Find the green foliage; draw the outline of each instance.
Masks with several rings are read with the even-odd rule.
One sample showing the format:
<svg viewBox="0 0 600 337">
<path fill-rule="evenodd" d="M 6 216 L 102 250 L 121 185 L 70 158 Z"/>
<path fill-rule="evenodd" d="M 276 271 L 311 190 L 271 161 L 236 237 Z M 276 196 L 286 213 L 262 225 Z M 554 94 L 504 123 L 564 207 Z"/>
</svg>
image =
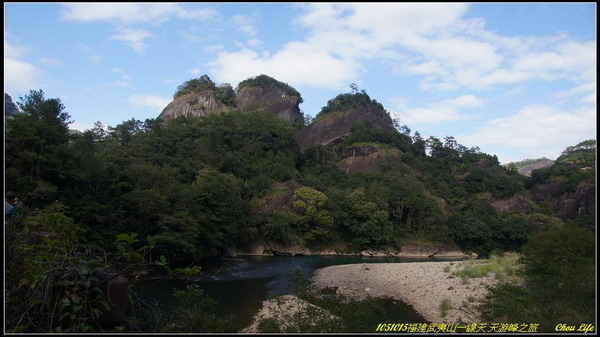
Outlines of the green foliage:
<svg viewBox="0 0 600 337">
<path fill-rule="evenodd" d="M 519 267 L 520 269 L 519 260 L 520 256 L 516 254 L 504 254 L 492 253 L 489 259 L 482 260 L 468 261 L 462 269 L 453 273 L 453 275 L 457 275 L 464 279 L 484 277 L 493 272 L 497 280 L 504 281 L 510 278 L 514 278 L 518 273 Z"/>
<path fill-rule="evenodd" d="M 187 81 L 178 87 L 174 95 L 174 98 L 193 92 L 200 92 L 206 90 L 216 90 L 216 86 L 214 82 L 210 78 L 208 75 L 202 75 L 201 77 Z"/>
<path fill-rule="evenodd" d="M 311 188 L 306 187 L 302 187 L 295 192 L 293 198 L 293 206 L 299 210 L 300 216 L 296 218 L 296 226 L 300 235 L 302 235 L 303 239 L 310 243 L 320 242 L 324 242 L 329 238 L 334 222 L 332 217 L 327 210 L 322 209 L 328 199 L 323 193 Z"/>
<path fill-rule="evenodd" d="M 9 321 L 8 328 L 27 331 L 90 332 L 97 328 L 96 320 L 101 316 L 103 310 L 111 309 L 104 297 L 97 274 L 99 268 L 105 266 L 105 262 L 100 258 L 98 252 L 92 247 L 80 246 L 74 247 L 69 250 L 62 250 L 52 240 L 47 240 L 45 244 L 37 245 L 23 259 L 24 271 L 17 287 L 12 285 L 8 294 L 7 301 L 11 304 L 9 317 L 18 312 L 22 314 L 18 321 Z"/>
<path fill-rule="evenodd" d="M 31 205 L 43 205 L 53 200 L 56 196 L 57 187 L 63 184 L 67 181 L 65 174 L 69 169 L 63 159 L 67 156 L 67 145 L 69 140 L 68 127 L 71 118 L 64 110 L 64 106 L 59 99 L 45 99 L 43 90 L 32 91 L 24 97 L 19 97 L 22 102 L 18 103 L 23 113 L 6 120 L 5 143 L 5 180 L 7 190 L 22 191 L 18 196 L 23 200 L 28 200 Z"/>
<path fill-rule="evenodd" d="M 527 241 L 531 232 L 531 227 L 529 218 L 519 214 L 508 214 L 503 216 L 499 216 L 484 208 L 480 207 L 474 207 L 463 215 L 457 213 L 451 217 L 448 222 L 454 241 L 464 249 L 475 251 L 478 255 L 487 256 L 494 250 L 505 251 L 518 251 L 523 244 Z"/>
<path fill-rule="evenodd" d="M 588 166 L 595 167 L 596 153 L 596 140 L 592 139 L 592 140 L 583 141 L 574 146 L 569 146 L 562 152 L 561 156 L 557 158 L 557 162 L 578 164 L 584 167 Z"/>
<path fill-rule="evenodd" d="M 203 293 L 205 292 L 197 285 L 192 284 L 186 285 L 185 289 L 178 289 L 174 290 L 173 295 L 179 301 L 179 305 L 176 309 L 172 323 L 163 327 L 163 332 L 209 332 L 213 333 L 226 332 L 231 332 L 231 317 L 224 318 L 217 316 L 214 312 L 215 301 Z"/>
<path fill-rule="evenodd" d="M 536 235 L 524 246 L 522 259 L 524 286 L 502 284 L 492 289 L 483 306 L 483 312 L 488 320 L 509 322 L 527 317 L 540 324 L 541 330 L 547 332 L 553 331 L 557 324 L 577 325 L 594 321 L 595 292 L 595 240 L 592 232 L 577 227 L 563 226 Z"/>
<path fill-rule="evenodd" d="M 263 318 L 265 319 L 261 319 L 259 323 L 258 322 L 257 332 L 262 333 L 280 333 L 282 332 L 278 321 L 274 318 Z"/>
<path fill-rule="evenodd" d="M 348 223 L 349 229 L 353 236 L 353 243 L 360 248 L 390 246 L 399 247 L 395 234 L 394 227 L 389 220 L 389 213 L 378 206 L 375 202 L 368 200 L 363 190 L 357 189 L 350 194 L 348 198 L 352 205 L 351 221 Z"/>
<path fill-rule="evenodd" d="M 79 226 L 74 223 L 74 220 L 66 215 L 68 208 L 63 204 L 57 201 L 49 205 L 34 215 L 28 217 L 26 221 L 30 223 L 29 230 L 32 231 L 43 231 L 57 236 L 57 243 L 61 248 L 70 249 L 81 241 L 84 235 L 84 230 Z"/>
<path fill-rule="evenodd" d="M 285 83 L 278 81 L 273 78 L 263 74 L 247 79 L 239 83 L 238 90 L 244 87 L 258 87 L 263 88 L 269 85 L 273 85 L 285 91 L 288 95 L 298 97 L 299 103 L 303 103 L 303 99 L 298 91 L 291 86 Z"/>
<path fill-rule="evenodd" d="M 236 106 L 235 93 L 231 85 L 226 83 L 217 87 L 216 88 L 216 95 L 218 99 L 226 105 L 232 107 Z"/>
</svg>

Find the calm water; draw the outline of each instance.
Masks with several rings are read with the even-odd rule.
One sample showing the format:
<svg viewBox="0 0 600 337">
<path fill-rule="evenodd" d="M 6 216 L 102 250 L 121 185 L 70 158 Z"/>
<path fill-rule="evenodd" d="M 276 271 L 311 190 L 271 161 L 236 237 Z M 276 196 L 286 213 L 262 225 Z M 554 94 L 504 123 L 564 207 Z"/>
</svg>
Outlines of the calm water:
<svg viewBox="0 0 600 337">
<path fill-rule="evenodd" d="M 295 257 L 277 256 L 248 256 L 234 259 L 218 259 L 206 261 L 202 264 L 203 273 L 200 277 L 191 281 L 200 285 L 208 295 L 217 302 L 216 312 L 224 316 L 233 315 L 235 328 L 242 329 L 250 324 L 253 316 L 258 312 L 264 300 L 271 296 L 293 292 L 288 283 L 289 275 L 295 271 L 301 271 L 303 275 L 310 277 L 316 269 L 334 265 L 361 263 L 390 263 L 437 261 L 442 259 L 415 259 L 388 257 L 332 256 L 299 256 Z M 140 284 L 135 288 L 141 298 L 153 298 L 164 304 L 171 305 L 177 304 L 171 295 L 174 289 L 185 287 L 184 281 L 166 280 L 161 281 L 146 281 Z M 409 306 L 399 301 L 391 300 L 382 300 L 383 304 L 395 318 L 408 322 L 425 322 L 425 320 Z"/>
</svg>

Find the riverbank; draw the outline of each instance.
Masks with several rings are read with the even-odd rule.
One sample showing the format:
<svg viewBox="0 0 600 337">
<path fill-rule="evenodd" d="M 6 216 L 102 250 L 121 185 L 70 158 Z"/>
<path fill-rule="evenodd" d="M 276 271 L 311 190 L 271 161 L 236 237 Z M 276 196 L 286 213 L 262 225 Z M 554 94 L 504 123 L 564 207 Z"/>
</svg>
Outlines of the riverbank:
<svg viewBox="0 0 600 337">
<path fill-rule="evenodd" d="M 452 274 L 452 272 L 462 270 L 465 261 L 458 262 L 424 262 L 402 263 L 360 264 L 331 266 L 317 270 L 312 279 L 314 285 L 318 288 L 324 288 L 335 287 L 339 293 L 359 298 L 363 298 L 368 295 L 374 297 L 389 297 L 399 299 L 410 305 L 426 319 L 431 322 L 460 323 L 480 323 L 481 319 L 477 307 L 488 292 L 486 286 L 498 283 L 493 274 L 481 278 L 471 279 L 466 283 L 459 277 Z M 441 305 L 443 301 L 450 304 L 444 315 Z"/>
<path fill-rule="evenodd" d="M 417 258 L 450 258 L 454 259 L 465 258 L 476 258 L 477 254 L 470 252 L 463 252 L 455 243 L 437 244 L 425 242 L 409 241 L 403 245 L 400 250 L 391 249 L 379 250 L 364 250 L 360 252 L 349 252 L 344 249 L 310 249 L 293 244 L 289 245 L 284 245 L 274 242 L 260 243 L 256 243 L 241 249 L 231 249 L 226 252 L 226 257 L 249 256 L 349 256 L 384 257 Z"/>
</svg>

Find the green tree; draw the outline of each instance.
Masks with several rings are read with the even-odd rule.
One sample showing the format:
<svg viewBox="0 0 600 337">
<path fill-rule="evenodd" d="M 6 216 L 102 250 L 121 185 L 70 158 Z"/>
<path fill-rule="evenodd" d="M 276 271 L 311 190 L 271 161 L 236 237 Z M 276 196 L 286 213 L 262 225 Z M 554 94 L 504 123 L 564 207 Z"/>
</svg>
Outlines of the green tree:
<svg viewBox="0 0 600 337">
<path fill-rule="evenodd" d="M 333 218 L 328 211 L 323 208 L 327 200 L 326 195 L 319 191 L 308 187 L 302 187 L 295 192 L 293 196 L 293 206 L 299 210 L 300 216 L 297 221 L 297 226 L 298 230 L 305 240 L 309 242 L 323 242 L 330 236 L 334 223 Z"/>
<path fill-rule="evenodd" d="M 522 275 L 524 279 L 524 285 L 508 284 L 499 284 L 491 289 L 482 306 L 483 319 L 496 322 L 514 322 L 526 319 L 540 323 L 540 332 L 554 332 L 557 325 L 562 324 L 577 326 L 595 321 L 595 274 L 596 270 L 595 237 L 593 232 L 575 226 L 561 226 L 533 236 L 522 250 Z"/>
<path fill-rule="evenodd" d="M 357 189 L 347 197 L 352 204 L 352 212 L 351 221 L 349 225 L 351 233 L 353 237 L 353 242 L 361 248 L 374 247 L 379 247 L 387 245 L 398 246 L 397 239 L 394 234 L 394 227 L 389 220 L 389 214 L 386 210 L 382 209 L 374 202 L 369 200 L 362 189 Z"/>
<path fill-rule="evenodd" d="M 17 115 L 10 119 L 6 120 L 5 155 L 6 166 L 5 175 L 6 188 L 19 192 L 23 199 L 29 199 L 30 203 L 38 204 L 46 202 L 56 198 L 59 186 L 69 178 L 63 174 L 66 170 L 65 164 L 69 157 L 67 146 L 69 139 L 68 126 L 71 122 L 70 116 L 64 111 L 64 107 L 59 98 L 46 99 L 42 90 L 32 91 L 20 100 L 19 107 L 23 113 Z"/>
</svg>

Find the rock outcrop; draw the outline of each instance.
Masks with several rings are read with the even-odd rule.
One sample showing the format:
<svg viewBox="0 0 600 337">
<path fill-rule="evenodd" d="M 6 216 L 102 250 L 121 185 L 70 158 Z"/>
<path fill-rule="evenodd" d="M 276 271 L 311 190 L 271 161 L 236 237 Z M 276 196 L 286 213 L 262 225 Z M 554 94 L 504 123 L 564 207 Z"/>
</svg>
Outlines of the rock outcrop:
<svg viewBox="0 0 600 337">
<path fill-rule="evenodd" d="M 254 110 L 266 115 L 280 118 L 294 125 L 298 125 L 303 123 L 303 117 L 299 109 L 300 100 L 298 96 L 289 95 L 286 91 L 279 87 L 274 83 L 268 83 L 263 86 L 248 86 L 240 88 L 236 94 L 236 106 L 241 111 L 250 111 Z"/>
<path fill-rule="evenodd" d="M 574 219 L 588 213 L 590 209 L 595 204 L 595 186 L 591 183 L 582 183 L 573 191 L 565 194 L 561 192 L 561 183 L 556 181 L 551 181 L 546 183 L 537 185 L 530 189 L 531 199 L 540 204 L 550 205 L 561 219 Z"/>
<path fill-rule="evenodd" d="M 577 189 L 573 192 L 569 193 L 555 204 L 555 210 L 562 219 L 574 219 L 588 213 L 595 202 L 595 186 L 591 184 L 584 184 L 579 185 Z"/>
<path fill-rule="evenodd" d="M 5 106 L 4 113 L 5 117 L 11 117 L 19 113 L 20 111 L 18 107 L 13 101 L 11 97 L 11 96 L 6 93 L 5 94 Z"/>
<path fill-rule="evenodd" d="M 532 202 L 527 200 L 521 196 L 515 195 L 507 199 L 496 199 L 489 192 L 484 195 L 486 196 L 480 201 L 485 205 L 488 206 L 495 210 L 498 213 L 503 214 L 513 212 L 521 212 L 527 214 L 534 212 L 534 206 Z"/>
<path fill-rule="evenodd" d="M 262 114 L 283 119 L 294 125 L 303 125 L 304 119 L 299 107 L 301 100 L 298 92 L 286 84 L 265 75 L 261 75 L 241 82 L 235 94 L 229 85 L 225 85 L 218 87 L 207 77 L 203 78 L 199 88 L 192 87 L 177 93 L 177 97 L 165 107 L 159 116 L 162 120 L 167 121 L 179 117 L 200 117 L 216 113 L 221 113 L 233 110 L 246 111 L 256 111 Z"/>
<path fill-rule="evenodd" d="M 353 175 L 360 172 L 364 173 L 373 172 L 377 172 L 381 170 L 383 164 L 387 162 L 399 165 L 401 164 L 400 153 L 399 149 L 393 148 L 386 149 L 379 146 L 372 145 L 368 146 L 355 146 L 345 149 L 344 154 L 345 158 L 336 165 L 348 175 Z"/>
<path fill-rule="evenodd" d="M 350 134 L 352 127 L 357 124 L 363 122 L 368 122 L 377 128 L 386 131 L 395 131 L 393 120 L 384 110 L 373 104 L 352 108 L 345 111 L 332 113 L 316 119 L 312 124 L 299 131 L 298 136 L 298 142 L 302 151 L 315 144 L 326 145 Z"/>
<path fill-rule="evenodd" d="M 180 96 L 175 99 L 165 107 L 159 116 L 162 120 L 166 121 L 180 117 L 200 117 L 215 113 L 225 112 L 231 110 L 231 108 L 222 102 L 217 96 L 216 92 L 212 90 L 204 90 L 204 91 L 185 94 Z"/>
</svg>

